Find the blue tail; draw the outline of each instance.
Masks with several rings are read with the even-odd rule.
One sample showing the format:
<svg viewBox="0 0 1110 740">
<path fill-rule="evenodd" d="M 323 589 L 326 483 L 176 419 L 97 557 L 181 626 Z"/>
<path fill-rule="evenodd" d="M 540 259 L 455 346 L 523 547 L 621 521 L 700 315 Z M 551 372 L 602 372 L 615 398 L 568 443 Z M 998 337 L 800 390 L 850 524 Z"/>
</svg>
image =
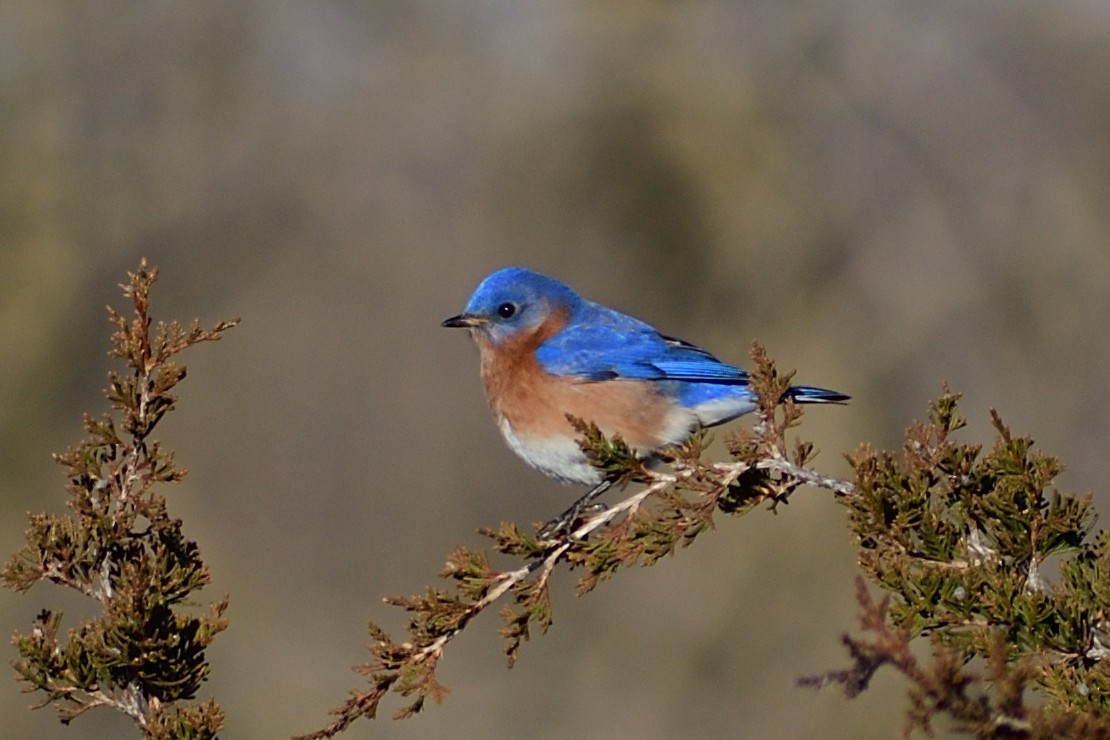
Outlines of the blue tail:
<svg viewBox="0 0 1110 740">
<path fill-rule="evenodd" d="M 809 403 L 813 404 L 826 403 L 843 403 L 850 400 L 850 396 L 834 391 L 816 387 L 806 386 L 791 386 L 783 396 L 793 400 L 797 403 Z"/>
</svg>

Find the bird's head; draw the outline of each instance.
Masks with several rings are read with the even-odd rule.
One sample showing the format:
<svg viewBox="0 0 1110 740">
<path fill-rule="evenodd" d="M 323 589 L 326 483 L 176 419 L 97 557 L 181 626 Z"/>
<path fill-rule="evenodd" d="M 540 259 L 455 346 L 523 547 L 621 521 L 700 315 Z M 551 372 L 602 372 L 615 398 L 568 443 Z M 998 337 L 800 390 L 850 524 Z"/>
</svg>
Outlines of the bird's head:
<svg viewBox="0 0 1110 740">
<path fill-rule="evenodd" d="M 463 313 L 447 319 L 441 324 L 446 328 L 468 328 L 474 337 L 495 346 L 520 335 L 534 333 L 552 319 L 565 321 L 580 299 L 568 286 L 552 278 L 518 267 L 508 267 L 492 273 L 482 281 L 471 296 Z"/>
</svg>

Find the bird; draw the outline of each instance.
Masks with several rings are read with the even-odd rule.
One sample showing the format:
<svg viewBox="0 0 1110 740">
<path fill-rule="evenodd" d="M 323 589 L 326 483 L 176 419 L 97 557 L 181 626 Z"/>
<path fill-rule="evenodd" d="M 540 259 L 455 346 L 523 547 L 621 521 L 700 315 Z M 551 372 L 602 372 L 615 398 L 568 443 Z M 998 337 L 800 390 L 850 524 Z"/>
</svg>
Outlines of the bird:
<svg viewBox="0 0 1110 740">
<path fill-rule="evenodd" d="M 577 443 L 579 435 L 567 415 L 595 424 L 609 439 L 618 434 L 643 460 L 650 460 L 664 448 L 684 442 L 697 428 L 721 425 L 758 408 L 746 371 L 726 363 L 696 345 L 662 334 L 646 322 L 581 297 L 564 282 L 516 265 L 497 270 L 482 280 L 470 297 L 462 313 L 443 320 L 442 327 L 467 329 L 478 350 L 486 398 L 501 434 L 510 449 L 532 467 L 560 482 L 595 486 L 578 504 L 600 495 L 611 483 L 588 459 Z M 783 394 L 798 403 L 845 403 L 850 396 L 823 388 L 800 385 L 791 387 Z"/>
</svg>

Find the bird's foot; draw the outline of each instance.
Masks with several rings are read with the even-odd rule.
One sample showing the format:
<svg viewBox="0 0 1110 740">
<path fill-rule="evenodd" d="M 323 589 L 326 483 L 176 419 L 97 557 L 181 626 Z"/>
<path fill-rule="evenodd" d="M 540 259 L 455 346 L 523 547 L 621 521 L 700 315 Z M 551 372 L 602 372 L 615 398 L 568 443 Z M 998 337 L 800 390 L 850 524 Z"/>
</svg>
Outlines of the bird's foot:
<svg viewBox="0 0 1110 740">
<path fill-rule="evenodd" d="M 606 506 L 594 501 L 612 486 L 613 480 L 605 479 L 596 485 L 570 507 L 556 518 L 546 523 L 539 531 L 537 535 L 540 540 L 551 539 L 561 534 L 569 535 L 573 532 L 574 526 L 582 515 L 605 510 Z"/>
<path fill-rule="evenodd" d="M 537 534 L 539 540 L 550 540 L 562 535 L 570 535 L 581 520 L 582 516 L 604 511 L 608 508 L 604 503 L 596 502 L 587 504 L 573 506 L 554 519 L 544 524 Z"/>
</svg>

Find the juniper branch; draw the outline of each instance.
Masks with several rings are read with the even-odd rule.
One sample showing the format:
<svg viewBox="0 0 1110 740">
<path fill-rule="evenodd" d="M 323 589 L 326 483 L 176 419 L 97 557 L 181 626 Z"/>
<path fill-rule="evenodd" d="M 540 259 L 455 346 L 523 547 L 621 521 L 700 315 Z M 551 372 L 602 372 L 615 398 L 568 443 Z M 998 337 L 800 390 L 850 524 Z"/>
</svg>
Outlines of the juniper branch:
<svg viewBox="0 0 1110 740">
<path fill-rule="evenodd" d="M 958 396 L 946 387 L 930 409 L 928 422 L 910 426 L 900 455 L 862 447 L 849 459 L 856 473 L 856 494 L 837 499 L 846 507 L 864 575 L 887 595 L 877 605 L 861 582 L 857 597 L 863 612 L 863 628 L 873 639 L 844 638 L 853 662 L 852 668 L 802 680 L 809 687 L 840 683 L 849 697 L 863 690 L 879 667 L 889 665 L 912 682 L 906 734 L 916 729 L 931 733 L 934 717 L 946 715 L 958 730 L 982 737 L 1110 737 L 1110 652 L 1102 649 L 1110 612 L 1110 534 L 1087 539 L 1096 519 L 1090 498 L 1055 490 L 1054 479 L 1063 468 L 1055 458 L 1033 451 L 1031 438 L 1014 435 L 994 410 L 990 413 L 997 440 L 990 451 L 956 441 L 956 433 L 966 424 L 958 409 Z M 914 639 L 927 639 L 934 650 L 931 664 L 921 663 L 909 650 Z M 1061 579 L 1049 582 L 1040 572 L 1047 555 L 1060 555 Z M 985 676 L 969 671 L 966 665 L 977 658 L 990 667 Z M 1041 696 L 1032 707 L 1023 698 L 1028 690 Z"/>
<path fill-rule="evenodd" d="M 109 355 L 125 363 L 125 372 L 111 371 L 106 395 L 116 414 L 97 419 L 85 415 L 86 440 L 55 458 L 67 471 L 70 515 L 31 514 L 26 545 L 9 559 L 0 577 L 4 586 L 21 592 L 44 580 L 70 588 L 98 602 L 103 614 L 83 621 L 63 638 L 57 633 L 62 616 L 43 610 L 29 632 L 13 638 L 20 656 L 12 665 L 28 689 L 46 695 L 38 707 L 53 704 L 65 724 L 95 707 L 110 707 L 132 718 L 146 738 L 213 737 L 222 723 L 222 712 L 214 702 L 188 703 L 209 673 L 204 649 L 225 626 L 226 598 L 210 605 L 207 614 L 191 615 L 179 608 L 210 580 L 196 544 L 183 536 L 181 520 L 171 518 L 156 485 L 178 481 L 186 474 L 150 435 L 177 400 L 171 392 L 186 375 L 186 368 L 175 364 L 173 357 L 197 343 L 218 340 L 238 319 L 203 328 L 195 321 L 188 329 L 175 322 L 154 324 L 149 313 L 149 295 L 158 273 L 143 260 L 121 288 L 134 309 L 130 319 L 108 307 L 109 320 L 114 327 Z"/>
<path fill-rule="evenodd" d="M 710 464 L 700 459 L 708 438 L 699 431 L 685 444 L 664 453 L 672 472 L 650 470 L 618 436 L 608 440 L 597 427 L 583 420 L 571 420 L 582 435 L 580 445 L 591 463 L 622 487 L 635 482 L 645 486 L 600 511 L 581 516 L 566 532 L 546 537 L 533 537 L 509 522 L 480 532 L 493 541 L 493 549 L 522 563 L 504 572 L 491 569 L 489 552 L 459 547 L 451 554 L 441 576 L 454 582 L 454 590 L 428 589 L 424 595 L 386 598 L 386 602 L 409 611 L 408 640 L 397 644 L 378 625 L 370 624 L 372 661 L 355 669 L 369 678 L 370 687 L 353 691 L 329 725 L 296 740 L 318 740 L 336 735 L 361 717 L 375 718 L 380 701 L 391 691 L 412 700 L 393 715 L 402 719 L 422 710 L 429 698 L 440 702 L 447 691 L 435 679 L 435 668 L 449 642 L 461 634 L 474 617 L 502 599 L 512 599 L 502 611 L 509 667 L 514 663 L 533 626 L 545 631 L 551 624 L 549 578 L 560 564 L 583 571 L 576 590 L 583 595 L 625 566 L 650 564 L 690 543 L 713 524 L 714 511 L 743 515 L 761 502 L 783 503 L 799 485 L 810 485 L 848 496 L 854 489 L 850 483 L 820 473 L 805 465 L 813 453 L 812 444 L 797 442 L 790 453 L 786 433 L 799 422 L 803 411 L 791 401 L 779 404 L 789 386 L 790 374 L 779 375 L 761 347 L 754 345 L 752 383 L 760 401 L 755 428 L 729 441 L 735 462 Z"/>
</svg>

